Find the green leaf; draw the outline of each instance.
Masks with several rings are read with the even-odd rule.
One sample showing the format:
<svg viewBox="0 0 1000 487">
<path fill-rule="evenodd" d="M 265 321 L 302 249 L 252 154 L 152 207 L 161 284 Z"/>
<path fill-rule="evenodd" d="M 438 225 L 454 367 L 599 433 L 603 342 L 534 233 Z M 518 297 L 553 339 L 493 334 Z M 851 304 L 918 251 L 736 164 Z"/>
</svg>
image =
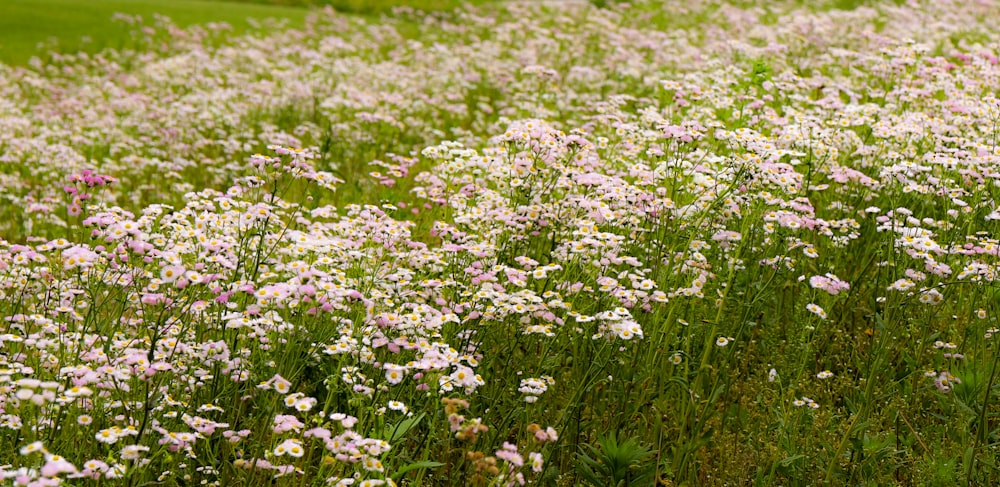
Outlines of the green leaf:
<svg viewBox="0 0 1000 487">
<path fill-rule="evenodd" d="M 405 419 L 393 427 L 387 427 L 383 434 L 383 438 L 391 444 L 402 438 L 407 432 L 418 424 L 426 415 L 425 413 L 421 413 L 420 415 Z"/>
<path fill-rule="evenodd" d="M 806 458 L 806 455 L 799 454 L 784 458 L 778 462 L 781 467 L 787 467 L 799 460 Z"/>
<path fill-rule="evenodd" d="M 404 474 L 412 470 L 436 468 L 445 465 L 444 463 L 432 461 L 422 461 L 410 464 L 409 464 L 397 469 L 391 477 L 395 480 L 399 480 Z"/>
</svg>

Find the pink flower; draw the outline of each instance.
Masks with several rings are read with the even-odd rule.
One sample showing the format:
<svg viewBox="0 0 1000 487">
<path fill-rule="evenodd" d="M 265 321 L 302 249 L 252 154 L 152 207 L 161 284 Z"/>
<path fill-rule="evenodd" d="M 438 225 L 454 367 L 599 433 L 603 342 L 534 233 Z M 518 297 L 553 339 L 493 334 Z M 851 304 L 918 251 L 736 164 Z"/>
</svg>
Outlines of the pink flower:
<svg viewBox="0 0 1000 487">
<path fill-rule="evenodd" d="M 832 295 L 836 295 L 843 291 L 849 290 L 850 286 L 847 282 L 841 280 L 833 274 L 828 273 L 823 276 L 818 275 L 810 277 L 809 282 L 811 287 L 825 291 Z"/>
<path fill-rule="evenodd" d="M 300 431 L 305 425 L 294 416 L 290 415 L 277 415 L 274 420 L 274 425 L 271 429 L 276 433 L 281 433 L 289 431 Z"/>
<path fill-rule="evenodd" d="M 935 380 L 935 385 L 941 393 L 947 393 L 951 391 L 954 385 L 963 383 L 959 378 L 943 370 Z"/>
<path fill-rule="evenodd" d="M 496 451 L 496 457 L 507 462 L 516 467 L 520 467 L 524 465 L 524 459 L 518 452 L 516 445 L 513 445 L 505 441 L 501 449 Z"/>
</svg>

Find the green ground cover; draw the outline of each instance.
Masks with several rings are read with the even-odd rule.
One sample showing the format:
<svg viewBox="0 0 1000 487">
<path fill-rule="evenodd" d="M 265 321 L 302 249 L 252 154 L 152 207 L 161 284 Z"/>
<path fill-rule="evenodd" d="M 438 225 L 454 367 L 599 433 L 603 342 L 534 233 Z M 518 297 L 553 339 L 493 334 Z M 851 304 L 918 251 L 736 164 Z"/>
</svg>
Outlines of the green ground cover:
<svg viewBox="0 0 1000 487">
<path fill-rule="evenodd" d="M 397 7 L 404 6 L 428 11 L 453 9 L 469 4 L 482 4 L 489 0 L 230 0 L 235 2 L 306 7 L 321 7 L 329 5 L 340 11 L 361 14 L 375 14 L 387 12 Z"/>
<path fill-rule="evenodd" d="M 128 48 L 135 42 L 127 25 L 112 20 L 115 13 L 124 13 L 150 19 L 156 14 L 168 16 L 181 27 L 210 22 L 225 22 L 231 24 L 235 33 L 244 32 L 254 28 L 248 19 L 260 21 L 270 18 L 286 19 L 290 26 L 301 25 L 309 11 L 301 7 L 197 0 L 176 0 L 167 2 L 156 0 L 6 0 L 0 3 L 0 61 L 10 64 L 25 64 L 32 56 L 43 55 L 50 50 L 73 52 L 80 50 L 95 52 L 105 48 Z"/>
<path fill-rule="evenodd" d="M 115 13 L 134 14 L 150 21 L 155 15 L 167 16 L 177 25 L 183 27 L 214 22 L 224 22 L 230 24 L 234 33 L 239 34 L 258 28 L 260 22 L 271 18 L 284 22 L 290 27 L 301 26 L 311 9 L 329 6 L 338 11 L 370 16 L 385 14 L 400 6 L 426 10 L 445 10 L 457 8 L 470 3 L 481 4 L 485 1 L 441 0 L 233 0 L 229 1 L 197 0 L 7 0 L 0 3 L 0 62 L 13 65 L 24 65 L 34 56 L 44 56 L 51 51 L 70 53 L 80 51 L 94 53 L 106 48 L 132 48 L 136 39 L 131 28 L 113 19 Z"/>
</svg>

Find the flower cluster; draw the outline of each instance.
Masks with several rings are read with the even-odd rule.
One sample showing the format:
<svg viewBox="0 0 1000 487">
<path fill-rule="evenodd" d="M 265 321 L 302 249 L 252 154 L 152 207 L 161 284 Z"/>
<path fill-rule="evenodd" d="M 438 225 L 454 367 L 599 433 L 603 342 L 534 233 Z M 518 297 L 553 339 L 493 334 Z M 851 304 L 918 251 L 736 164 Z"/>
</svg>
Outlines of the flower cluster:
<svg viewBox="0 0 1000 487">
<path fill-rule="evenodd" d="M 136 33 L 142 49 L 55 56 L 26 68 L 0 68 L 0 337 L 0 427 L 9 448 L 0 452 L 0 476 L 14 485 L 300 485 L 391 485 L 422 481 L 515 486 L 585 472 L 566 468 L 605 430 L 655 445 L 657 483 L 718 483 L 745 482 L 748 471 L 708 465 L 703 459 L 752 458 L 771 466 L 768 483 L 907 482 L 919 477 L 927 464 L 841 466 L 865 455 L 843 454 L 824 473 L 771 453 L 850 443 L 834 420 L 864 412 L 866 428 L 905 434 L 895 418 L 969 414 L 970 408 L 942 408 L 943 400 L 967 401 L 995 368 L 996 299 L 1000 172 L 997 32 L 983 21 L 1000 14 L 996 4 L 946 1 L 843 10 L 772 1 L 765 7 L 638 0 L 604 8 L 574 1 L 554 11 L 543 2 L 504 2 L 487 9 L 467 7 L 444 14 L 401 9 L 377 21 L 317 9 L 302 29 L 268 29 L 238 38 L 180 29 L 161 18 Z M 943 425 L 910 424 L 899 449 L 931 437 L 947 451 L 973 451 L 968 432 L 947 430 L 979 421 L 971 416 Z M 817 414 L 787 416 L 788 400 Z"/>
</svg>

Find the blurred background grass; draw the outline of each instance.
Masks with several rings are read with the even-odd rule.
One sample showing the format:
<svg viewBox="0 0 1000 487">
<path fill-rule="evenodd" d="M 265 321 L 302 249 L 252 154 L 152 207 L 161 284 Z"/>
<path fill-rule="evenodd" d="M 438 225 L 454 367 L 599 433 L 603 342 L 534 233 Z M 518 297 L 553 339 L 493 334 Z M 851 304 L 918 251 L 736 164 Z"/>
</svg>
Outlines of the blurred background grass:
<svg viewBox="0 0 1000 487">
<path fill-rule="evenodd" d="M 359 14 L 369 14 L 385 12 L 399 6 L 407 6 L 427 10 L 443 10 L 455 8 L 471 3 L 484 3 L 484 0 L 230 0 L 241 3 L 276 5 L 285 6 L 304 7 L 331 6 L 337 10 Z"/>
<path fill-rule="evenodd" d="M 263 20 L 269 18 L 286 19 L 290 26 L 301 25 L 311 8 L 329 5 L 340 11 L 361 15 L 380 15 L 391 11 L 393 7 L 404 6 L 427 10 L 442 10 L 455 8 L 468 3 L 486 3 L 486 0 L 362 0 L 55 0 L 0 0 L 0 62 L 13 65 L 24 65 L 34 56 L 40 56 L 52 50 L 60 52 L 96 52 L 106 48 L 120 48 L 130 46 L 129 28 L 111 19 L 116 12 L 142 16 L 145 21 L 151 21 L 153 14 L 165 15 L 181 26 L 217 22 L 228 22 L 236 33 L 243 33 L 253 28 L 248 19 Z"/>
</svg>

